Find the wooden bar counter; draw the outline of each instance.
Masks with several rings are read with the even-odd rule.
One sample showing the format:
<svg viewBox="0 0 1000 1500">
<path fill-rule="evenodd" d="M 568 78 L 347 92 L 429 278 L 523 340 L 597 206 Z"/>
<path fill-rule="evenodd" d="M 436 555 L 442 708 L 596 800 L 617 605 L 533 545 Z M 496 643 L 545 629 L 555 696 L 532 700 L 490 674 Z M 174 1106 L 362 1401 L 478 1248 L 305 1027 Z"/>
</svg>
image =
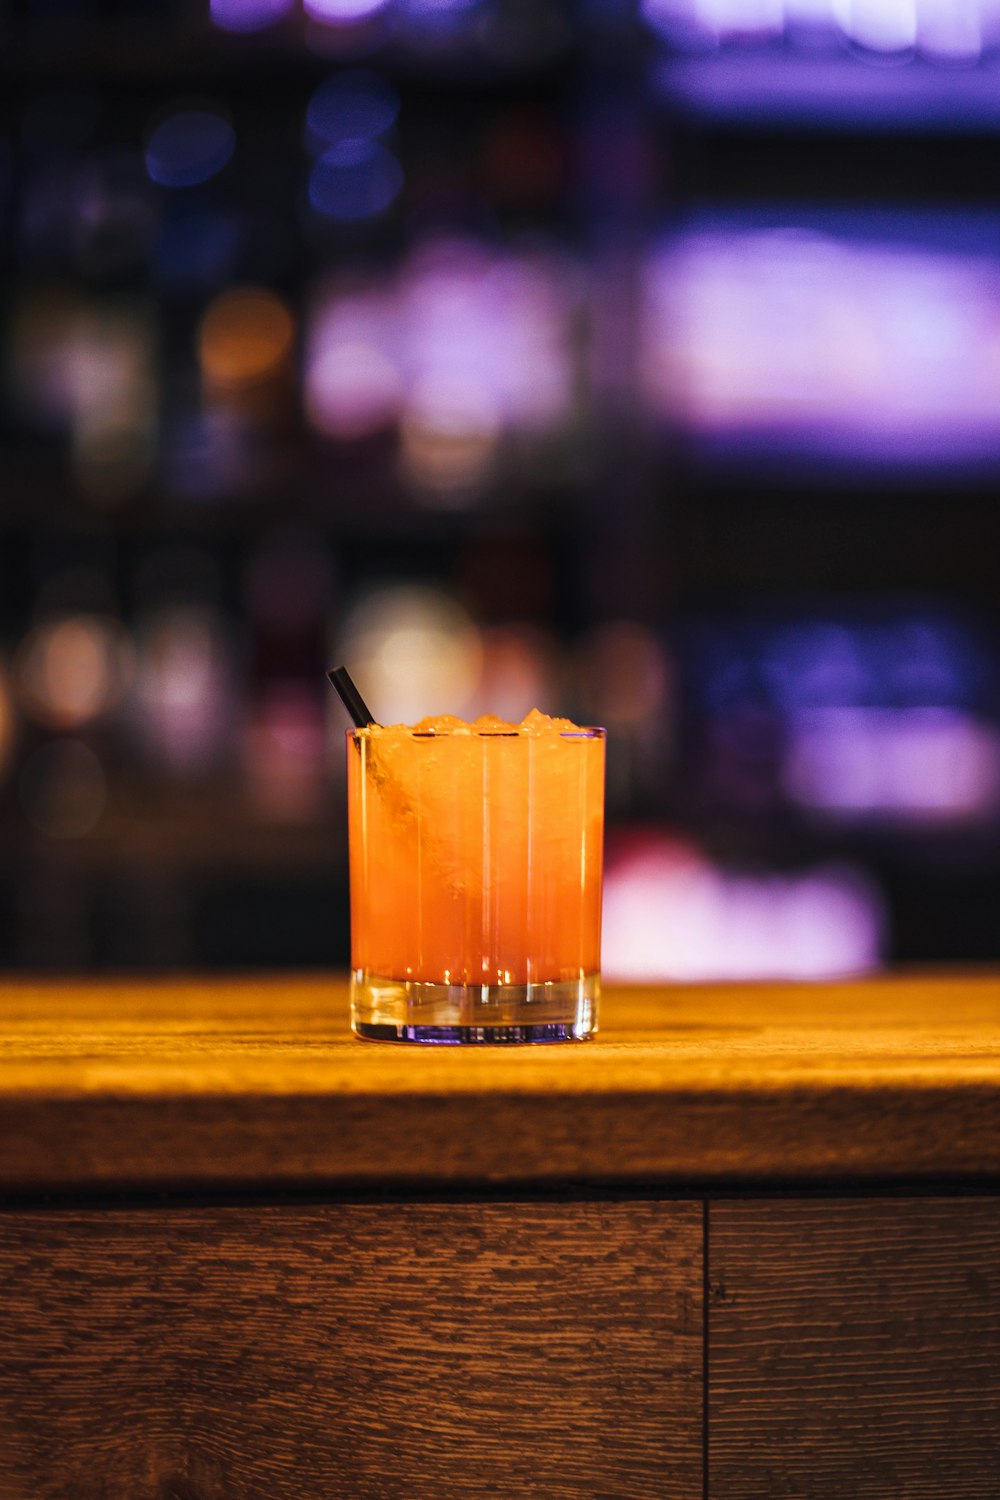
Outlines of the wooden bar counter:
<svg viewBox="0 0 1000 1500">
<path fill-rule="evenodd" d="M 1000 974 L 923 975 L 833 984 L 608 988 L 593 1042 L 528 1048 L 429 1048 L 361 1043 L 349 1035 L 346 983 L 334 978 L 0 983 L 0 1500 L 449 1500 L 455 1496 L 630 1497 L 997 1497 L 1000 1493 Z"/>
</svg>

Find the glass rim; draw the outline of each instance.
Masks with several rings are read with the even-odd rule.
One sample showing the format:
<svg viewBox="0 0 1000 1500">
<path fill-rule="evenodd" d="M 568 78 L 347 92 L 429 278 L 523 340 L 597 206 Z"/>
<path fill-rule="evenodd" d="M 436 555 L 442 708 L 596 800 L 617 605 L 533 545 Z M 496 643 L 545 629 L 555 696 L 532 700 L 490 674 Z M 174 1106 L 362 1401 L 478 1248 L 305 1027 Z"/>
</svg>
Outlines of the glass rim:
<svg viewBox="0 0 1000 1500">
<path fill-rule="evenodd" d="M 571 730 L 527 729 L 517 725 L 502 729 L 478 729 L 473 726 L 432 730 L 418 730 L 406 725 L 372 726 L 348 728 L 345 733 L 348 740 L 375 739 L 382 735 L 394 735 L 419 740 L 516 738 L 527 741 L 542 740 L 552 737 L 568 740 L 594 740 L 606 738 L 606 727 L 587 725 L 576 726 Z"/>
</svg>

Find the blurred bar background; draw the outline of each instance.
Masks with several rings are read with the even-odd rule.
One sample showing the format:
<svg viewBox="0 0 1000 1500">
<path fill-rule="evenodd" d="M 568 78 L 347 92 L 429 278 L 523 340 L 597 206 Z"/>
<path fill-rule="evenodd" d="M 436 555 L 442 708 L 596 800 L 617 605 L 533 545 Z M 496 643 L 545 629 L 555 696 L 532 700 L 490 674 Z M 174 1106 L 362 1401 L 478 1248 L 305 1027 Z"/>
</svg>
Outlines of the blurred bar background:
<svg viewBox="0 0 1000 1500">
<path fill-rule="evenodd" d="M 210 0 L 25 0 L 0 6 L 0 955 L 4 970 L 52 973 L 348 965 L 343 711 L 323 672 L 343 659 L 382 722 L 490 711 L 518 719 L 533 706 L 609 727 L 605 974 L 623 978 L 827 977 L 899 965 L 1000 959 L 1000 0 Z"/>
</svg>

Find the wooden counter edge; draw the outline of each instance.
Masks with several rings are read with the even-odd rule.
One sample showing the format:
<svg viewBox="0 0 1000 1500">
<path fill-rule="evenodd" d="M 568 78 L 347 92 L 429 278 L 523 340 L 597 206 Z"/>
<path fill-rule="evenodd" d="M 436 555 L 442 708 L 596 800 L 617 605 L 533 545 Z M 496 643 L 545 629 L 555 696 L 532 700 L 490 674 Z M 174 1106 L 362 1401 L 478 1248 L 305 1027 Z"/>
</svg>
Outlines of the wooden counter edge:
<svg viewBox="0 0 1000 1500">
<path fill-rule="evenodd" d="M 608 1038 L 565 1049 L 460 1049 L 401 1049 L 351 1041 L 346 1030 L 346 986 L 327 977 L 273 978 L 8 986 L 7 1055 L 0 1063 L 0 1191 L 189 1187 L 371 1184 L 775 1181 L 1000 1176 L 1000 973 L 879 977 L 853 983 L 608 988 Z"/>
<path fill-rule="evenodd" d="M 148 1188 L 250 1190 L 288 1186 L 333 1189 L 362 1185 L 659 1183 L 774 1182 L 1000 1178 L 1000 1087 L 975 1082 L 962 1087 L 754 1089 L 595 1095 L 523 1095 L 500 1091 L 463 1095 L 208 1096 L 159 1098 L 0 1099 L 0 1193 Z"/>
</svg>

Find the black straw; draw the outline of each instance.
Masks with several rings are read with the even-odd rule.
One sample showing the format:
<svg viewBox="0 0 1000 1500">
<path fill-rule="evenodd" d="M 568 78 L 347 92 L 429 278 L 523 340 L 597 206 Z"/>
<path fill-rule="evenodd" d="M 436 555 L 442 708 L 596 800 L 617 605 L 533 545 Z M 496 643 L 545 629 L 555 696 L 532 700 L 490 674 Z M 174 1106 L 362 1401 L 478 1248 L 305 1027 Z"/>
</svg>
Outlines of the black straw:
<svg viewBox="0 0 1000 1500">
<path fill-rule="evenodd" d="M 361 729 L 374 725 L 376 721 L 365 703 L 346 668 L 340 666 L 328 671 L 327 676 L 339 695 L 356 727 Z"/>
</svg>

